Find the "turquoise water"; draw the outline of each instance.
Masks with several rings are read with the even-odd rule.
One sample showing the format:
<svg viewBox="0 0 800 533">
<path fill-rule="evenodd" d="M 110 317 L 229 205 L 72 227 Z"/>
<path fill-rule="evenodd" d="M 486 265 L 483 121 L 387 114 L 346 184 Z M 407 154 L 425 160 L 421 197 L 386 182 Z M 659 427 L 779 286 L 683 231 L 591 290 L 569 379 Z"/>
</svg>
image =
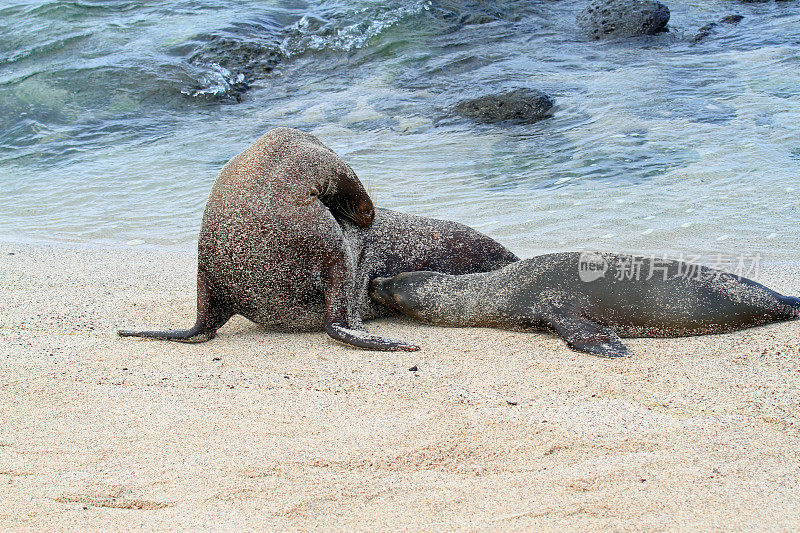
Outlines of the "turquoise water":
<svg viewBox="0 0 800 533">
<path fill-rule="evenodd" d="M 222 164 L 273 126 L 294 126 L 313 133 L 344 157 L 368 186 L 377 205 L 467 223 L 495 237 L 524 256 L 543 251 L 593 249 L 652 253 L 757 254 L 768 260 L 793 260 L 800 245 L 800 2 L 741 3 L 729 0 L 668 1 L 672 14 L 669 33 L 621 41 L 593 42 L 583 39 L 573 21 L 583 2 L 569 0 L 486 2 L 447 0 L 238 2 L 219 0 L 171 2 L 72 1 L 5 2 L 0 18 L 0 239 L 187 248 L 194 246 L 207 193 Z M 541 89 L 554 97 L 558 106 L 553 117 L 532 125 L 478 125 L 452 115 L 450 108 L 462 99 L 521 87 Z M 739 25 L 723 25 L 699 44 L 690 41 L 700 27 L 734 13 L 745 16 Z"/>
</svg>

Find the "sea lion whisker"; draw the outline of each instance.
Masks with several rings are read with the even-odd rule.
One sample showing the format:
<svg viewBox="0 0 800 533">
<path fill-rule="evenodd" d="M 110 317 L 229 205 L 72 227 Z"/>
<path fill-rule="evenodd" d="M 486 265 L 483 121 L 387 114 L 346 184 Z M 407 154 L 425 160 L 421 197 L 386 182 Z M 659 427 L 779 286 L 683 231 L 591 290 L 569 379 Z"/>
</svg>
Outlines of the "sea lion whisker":
<svg viewBox="0 0 800 533">
<path fill-rule="evenodd" d="M 372 175 L 371 175 L 366 178 L 366 179 L 364 183 L 365 189 L 366 190 L 368 195 L 372 198 L 374 197 L 374 179 Z"/>
<path fill-rule="evenodd" d="M 357 216 L 356 210 L 351 206 L 353 205 L 348 205 L 345 210 L 344 212 L 346 217 L 349 219 L 354 221 L 357 220 L 358 214 Z"/>
<path fill-rule="evenodd" d="M 323 191 L 322 195 L 327 197 L 331 196 L 333 192 L 332 187 L 333 189 L 333 180 L 326 180 L 323 185 Z"/>
</svg>

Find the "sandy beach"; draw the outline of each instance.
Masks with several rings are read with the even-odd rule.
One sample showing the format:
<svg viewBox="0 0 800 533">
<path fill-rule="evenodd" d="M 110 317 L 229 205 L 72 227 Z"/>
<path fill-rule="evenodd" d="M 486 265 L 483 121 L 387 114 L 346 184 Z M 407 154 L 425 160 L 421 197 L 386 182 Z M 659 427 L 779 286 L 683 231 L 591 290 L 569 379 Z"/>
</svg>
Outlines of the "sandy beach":
<svg viewBox="0 0 800 533">
<path fill-rule="evenodd" d="M 371 331 L 420 343 L 422 352 L 385 354 L 337 346 L 323 334 L 279 334 L 265 331 L 237 316 L 213 341 L 198 345 L 117 338 L 117 327 L 189 326 L 194 320 L 195 257 L 190 253 L 0 244 L 0 251 L 0 528 L 4 530 L 469 530 L 767 530 L 786 531 L 800 528 L 800 322 L 777 324 L 733 334 L 682 339 L 631 339 L 632 358 L 612 361 L 575 353 L 550 334 L 428 327 L 397 318 L 367 323 Z M 758 281 L 790 295 L 800 293 L 800 275 L 794 267 L 766 267 Z"/>
</svg>

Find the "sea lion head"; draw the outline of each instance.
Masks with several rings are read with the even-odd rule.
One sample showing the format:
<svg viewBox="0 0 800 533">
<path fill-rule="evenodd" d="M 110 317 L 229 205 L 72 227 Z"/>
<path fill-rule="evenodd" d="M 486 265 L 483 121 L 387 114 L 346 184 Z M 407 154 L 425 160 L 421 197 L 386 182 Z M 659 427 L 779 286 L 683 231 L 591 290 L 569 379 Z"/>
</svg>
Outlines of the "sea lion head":
<svg viewBox="0 0 800 533">
<path fill-rule="evenodd" d="M 321 187 L 321 191 L 316 192 L 321 203 L 326 206 L 337 220 L 344 218 L 348 219 L 361 228 L 370 227 L 374 220 L 375 213 L 372 201 L 361 183 L 353 174 L 353 179 L 340 179 L 334 186 Z"/>
<path fill-rule="evenodd" d="M 440 274 L 433 272 L 405 272 L 390 278 L 375 278 L 370 284 L 370 296 L 383 305 L 405 315 L 424 320 L 420 313 L 427 307 L 423 301 L 423 288 L 427 280 Z"/>
<path fill-rule="evenodd" d="M 326 207 L 337 220 L 348 219 L 359 227 L 364 228 L 370 227 L 374 220 L 375 213 L 373 203 L 367 192 L 351 167 L 326 147 L 315 147 L 325 155 L 319 158 L 313 158 L 304 164 L 308 165 L 304 172 L 315 178 L 309 189 L 310 201 L 318 200 Z"/>
</svg>

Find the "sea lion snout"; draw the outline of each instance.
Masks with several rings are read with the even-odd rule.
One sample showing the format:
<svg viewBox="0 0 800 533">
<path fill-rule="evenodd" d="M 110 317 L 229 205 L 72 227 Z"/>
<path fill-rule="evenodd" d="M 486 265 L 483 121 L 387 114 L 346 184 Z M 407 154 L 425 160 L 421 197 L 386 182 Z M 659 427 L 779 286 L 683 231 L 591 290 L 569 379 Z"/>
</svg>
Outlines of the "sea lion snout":
<svg viewBox="0 0 800 533">
<path fill-rule="evenodd" d="M 355 222 L 360 225 L 363 224 L 367 227 L 373 223 L 375 215 L 374 208 L 371 202 L 361 201 L 358 205 L 356 211 L 356 218 L 359 220 Z"/>
<path fill-rule="evenodd" d="M 431 272 L 404 272 L 390 278 L 376 278 L 370 284 L 370 295 L 381 304 L 401 313 L 421 320 L 423 316 L 420 312 L 421 306 L 419 291 L 422 283 L 437 273 Z"/>
<path fill-rule="evenodd" d="M 394 300 L 387 286 L 392 282 L 392 278 L 375 278 L 370 284 L 370 296 L 381 304 L 395 309 Z"/>
<path fill-rule="evenodd" d="M 409 305 L 409 300 L 406 288 L 403 283 L 403 279 L 410 273 L 402 273 L 397 276 L 390 278 L 377 278 L 372 281 L 370 285 L 370 295 L 376 300 L 383 305 L 401 313 L 414 316 L 413 305 Z"/>
</svg>

